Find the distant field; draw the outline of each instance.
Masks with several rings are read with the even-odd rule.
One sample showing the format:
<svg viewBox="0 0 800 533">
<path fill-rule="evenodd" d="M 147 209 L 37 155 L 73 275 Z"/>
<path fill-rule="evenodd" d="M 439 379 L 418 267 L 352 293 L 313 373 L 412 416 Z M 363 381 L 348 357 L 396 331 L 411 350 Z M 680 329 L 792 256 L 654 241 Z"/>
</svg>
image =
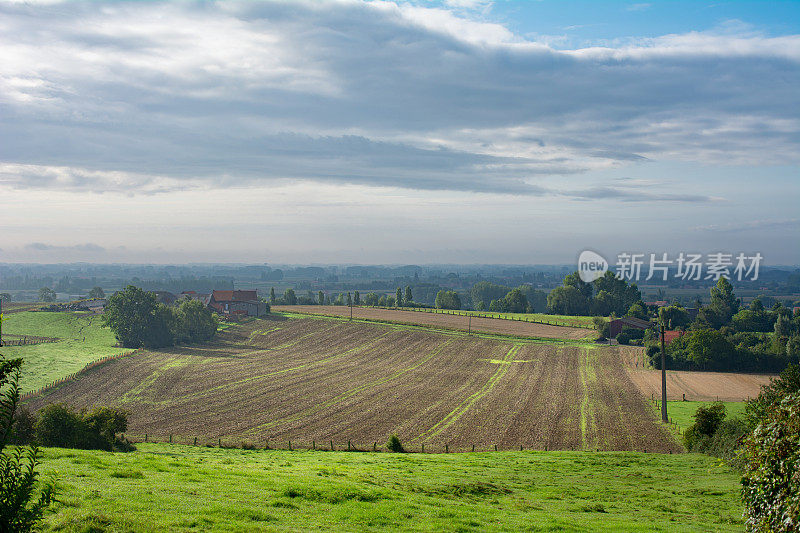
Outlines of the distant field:
<svg viewBox="0 0 800 533">
<path fill-rule="evenodd" d="M 485 318 L 474 316 L 470 319 L 461 312 L 455 311 L 451 314 L 431 313 L 402 310 L 362 307 L 353 307 L 352 312 L 354 318 L 377 321 L 405 324 L 414 324 L 463 331 L 471 331 L 523 337 L 578 340 L 597 337 L 594 332 L 584 328 L 567 327 L 493 318 Z M 351 311 L 349 307 L 339 306 L 273 306 L 273 310 L 277 312 L 300 313 L 326 316 L 349 317 Z"/>
<path fill-rule="evenodd" d="M 723 372 L 677 371 L 667 369 L 667 400 L 682 400 L 684 395 L 689 402 L 708 402 L 712 401 L 739 402 L 758 396 L 761 387 L 778 375 Z M 641 347 L 632 347 L 620 346 L 619 349 L 631 379 L 646 397 L 661 398 L 661 372 L 650 367 Z"/>
<path fill-rule="evenodd" d="M 324 452 L 250 451 L 171 445 L 140 444 L 138 451 L 126 454 L 45 448 L 41 472 L 58 476 L 59 502 L 46 514 L 43 530 L 69 532 L 110 531 L 460 531 L 742 531 L 738 477 L 715 459 L 697 454 L 660 455 L 623 452 L 511 452 L 463 454 L 411 454 Z"/>
<path fill-rule="evenodd" d="M 543 313 L 501 313 L 486 311 L 458 310 L 447 310 L 427 308 L 411 308 L 412 311 L 417 312 L 454 314 L 464 316 L 473 316 L 511 320 L 527 320 L 533 322 L 539 322 L 547 324 L 571 327 L 582 327 L 594 329 L 593 318 L 595 317 L 585 316 L 554 315 Z"/>
<path fill-rule="evenodd" d="M 470 449 L 514 448 L 682 451 L 668 431 L 655 422 L 655 415 L 625 373 L 616 349 L 585 344 L 547 344 L 535 341 L 497 339 L 402 326 L 320 318 L 286 319 L 271 317 L 226 330 L 211 344 L 139 353 L 103 364 L 43 395 L 32 398 L 31 407 L 38 408 L 48 402 L 66 401 L 81 406 L 101 404 L 116 405 L 131 410 L 130 433 L 164 440 L 172 434 L 186 443 L 197 435 L 201 442 L 215 443 L 219 437 L 235 437 L 280 446 L 311 447 L 313 442 L 327 446 L 332 439 L 337 449 L 352 441 L 353 446 L 368 448 L 395 433 L 414 449 L 462 451 Z"/>
<path fill-rule="evenodd" d="M 2 353 L 8 358 L 23 357 L 22 377 L 21 384 L 23 392 L 34 390 L 81 369 L 88 363 L 110 355 L 115 355 L 129 350 L 115 347 L 116 340 L 110 329 L 101 326 L 101 316 L 72 312 L 40 312 L 27 311 L 6 315 L 2 326 L 4 334 L 27 335 L 55 337 L 62 339 L 57 342 L 32 345 L 2 347 Z"/>
<path fill-rule="evenodd" d="M 12 302 L 4 301 L 2 304 L 2 312 L 5 314 L 11 314 L 29 310 L 38 308 L 45 304 L 38 302 Z"/>
</svg>

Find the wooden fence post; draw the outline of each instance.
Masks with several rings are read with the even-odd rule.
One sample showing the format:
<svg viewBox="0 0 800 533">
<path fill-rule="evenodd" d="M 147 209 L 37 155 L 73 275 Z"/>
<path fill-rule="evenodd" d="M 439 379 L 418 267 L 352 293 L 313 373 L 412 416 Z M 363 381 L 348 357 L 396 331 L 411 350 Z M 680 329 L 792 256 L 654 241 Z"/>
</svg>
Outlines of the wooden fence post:
<svg viewBox="0 0 800 533">
<path fill-rule="evenodd" d="M 170 434 L 169 439 L 169 443 L 172 443 L 173 442 L 173 438 L 172 434 Z"/>
<path fill-rule="evenodd" d="M 292 449 L 291 445 L 291 441 L 289 439 L 288 444 L 288 450 L 291 451 Z"/>
<path fill-rule="evenodd" d="M 425 445 L 423 442 L 422 446 L 422 450 L 421 453 L 425 453 Z"/>
<path fill-rule="evenodd" d="M 449 445 L 447 444 L 445 444 L 445 453 L 449 453 Z"/>
<path fill-rule="evenodd" d="M 330 440 L 330 451 L 334 451 L 334 447 L 333 442 L 334 441 Z"/>
</svg>

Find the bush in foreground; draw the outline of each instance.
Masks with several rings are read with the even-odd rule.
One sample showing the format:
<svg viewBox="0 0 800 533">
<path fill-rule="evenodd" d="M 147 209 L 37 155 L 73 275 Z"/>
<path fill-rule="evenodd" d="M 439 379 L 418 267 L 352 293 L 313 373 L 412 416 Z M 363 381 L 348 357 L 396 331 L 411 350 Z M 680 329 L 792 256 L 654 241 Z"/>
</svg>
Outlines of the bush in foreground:
<svg viewBox="0 0 800 533">
<path fill-rule="evenodd" d="M 397 453 L 405 453 L 405 450 L 399 438 L 395 435 L 391 435 L 387 442 L 386 447 L 389 451 Z"/>
<path fill-rule="evenodd" d="M 788 395 L 769 408 L 752 434 L 744 440 L 744 474 L 742 480 L 747 530 L 754 531 L 787 532 L 800 530 L 800 392 Z"/>
<path fill-rule="evenodd" d="M 39 451 L 36 447 L 20 446 L 9 452 L 4 449 L 9 441 L 15 419 L 15 413 L 19 400 L 19 369 L 22 363 L 21 359 L 7 360 L 0 356 L 0 531 L 26 532 L 31 530 L 41 519 L 44 511 L 53 500 L 54 492 L 52 484 L 45 484 L 41 490 L 36 490 L 37 476 L 36 468 L 39 464 Z"/>
<path fill-rule="evenodd" d="M 69 448 L 129 451 L 135 448 L 126 441 L 116 436 L 127 429 L 127 412 L 109 407 L 98 407 L 91 411 L 75 411 L 65 404 L 50 404 L 38 412 L 38 419 L 34 427 L 35 440 L 38 444 L 45 446 Z"/>
</svg>

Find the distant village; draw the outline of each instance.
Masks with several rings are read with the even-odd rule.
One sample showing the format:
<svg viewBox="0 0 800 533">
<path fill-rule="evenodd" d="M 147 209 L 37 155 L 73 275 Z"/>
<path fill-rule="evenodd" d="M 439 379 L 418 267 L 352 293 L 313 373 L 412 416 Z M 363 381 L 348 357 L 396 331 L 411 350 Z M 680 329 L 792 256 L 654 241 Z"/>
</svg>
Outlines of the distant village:
<svg viewBox="0 0 800 533">
<path fill-rule="evenodd" d="M 184 291 L 177 295 L 167 291 L 152 291 L 159 303 L 169 306 L 177 305 L 186 300 L 196 300 L 220 315 L 229 318 L 252 317 L 260 317 L 268 314 L 268 305 L 259 299 L 256 290 L 214 290 L 209 293 L 201 293 L 194 291 Z M 61 304 L 54 304 L 40 308 L 44 311 L 58 311 L 71 310 L 88 311 L 99 314 L 103 312 L 107 303 L 107 298 L 92 298 Z"/>
</svg>

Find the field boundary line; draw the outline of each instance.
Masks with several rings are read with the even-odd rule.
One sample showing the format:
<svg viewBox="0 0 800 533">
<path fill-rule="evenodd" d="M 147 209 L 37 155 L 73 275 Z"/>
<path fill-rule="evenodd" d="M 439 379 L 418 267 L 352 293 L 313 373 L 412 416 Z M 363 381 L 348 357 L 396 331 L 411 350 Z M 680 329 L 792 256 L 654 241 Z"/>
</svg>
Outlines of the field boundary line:
<svg viewBox="0 0 800 533">
<path fill-rule="evenodd" d="M 478 401 L 491 391 L 495 384 L 503 378 L 510 368 L 511 364 L 500 364 L 497 369 L 483 386 L 465 399 L 454 409 L 428 430 L 412 440 L 412 442 L 437 436 L 456 421 Z M 514 357 L 521 348 L 522 344 L 516 344 L 509 349 L 503 359 L 503 363 L 507 363 L 513 361 Z"/>
<path fill-rule="evenodd" d="M 442 334 L 467 337 L 472 337 L 516 343 L 551 344 L 594 345 L 594 341 L 588 338 L 574 339 L 528 336 L 520 336 L 482 331 L 474 331 L 470 334 L 466 330 L 437 325 L 431 325 L 389 320 L 355 317 L 351 320 L 347 316 L 294 311 L 277 311 L 274 313 L 291 318 L 302 318 L 334 320 L 356 323 L 379 324 L 394 326 L 400 326 L 430 331 Z"/>
<path fill-rule="evenodd" d="M 312 415 L 320 411 L 347 399 L 361 392 L 395 379 L 420 367 L 435 357 L 449 345 L 455 341 L 449 339 L 440 344 L 427 355 L 413 365 L 398 371 L 391 375 L 369 382 L 348 390 L 322 403 L 311 407 L 299 413 L 268 422 L 252 428 L 244 434 L 260 429 L 268 429 L 282 423 L 293 422 L 307 416 Z"/>
<path fill-rule="evenodd" d="M 359 308 L 418 312 L 432 314 L 440 314 L 491 319 L 532 323 L 536 324 L 586 329 L 596 330 L 594 325 L 579 323 L 570 323 L 565 321 L 560 323 L 556 318 L 553 322 L 542 319 L 541 320 L 531 319 L 523 316 L 515 318 L 512 313 L 490 312 L 462 310 L 453 310 L 433 308 L 399 307 L 371 306 L 353 306 Z"/>
<path fill-rule="evenodd" d="M 581 360 L 579 368 L 579 373 L 583 395 L 580 406 L 580 425 L 582 445 L 583 449 L 588 449 L 588 438 L 590 421 L 595 428 L 597 424 L 592 408 L 592 404 L 590 396 L 590 384 L 597 382 L 596 370 L 591 366 L 589 350 L 583 349 L 581 356 Z M 596 438 L 592 445 L 596 444 Z"/>
</svg>

